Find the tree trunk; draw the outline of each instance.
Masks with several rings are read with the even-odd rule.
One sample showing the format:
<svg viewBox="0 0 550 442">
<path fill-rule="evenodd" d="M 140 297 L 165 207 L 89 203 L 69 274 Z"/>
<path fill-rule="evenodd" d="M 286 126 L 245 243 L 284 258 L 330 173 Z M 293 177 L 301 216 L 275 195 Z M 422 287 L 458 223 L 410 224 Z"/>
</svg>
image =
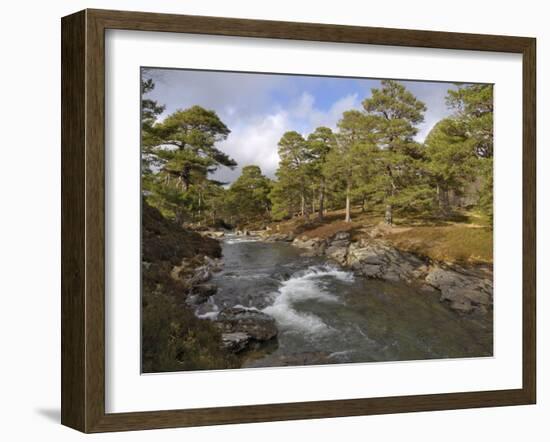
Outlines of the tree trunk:
<svg viewBox="0 0 550 442">
<path fill-rule="evenodd" d="M 324 178 L 321 182 L 319 197 L 319 204 L 318 217 L 319 219 L 323 219 L 324 213 L 324 209 L 325 189 L 325 185 Z"/>
<path fill-rule="evenodd" d="M 436 189 L 437 191 L 438 207 L 441 213 L 441 214 L 445 216 L 449 214 L 449 196 L 448 189 L 446 189 L 442 187 L 438 184 Z"/>
<path fill-rule="evenodd" d="M 308 206 L 306 202 L 305 194 L 303 192 L 301 195 L 301 216 L 306 219 L 309 219 L 309 210 Z"/>
<path fill-rule="evenodd" d="M 442 197 L 443 198 L 442 203 L 442 208 L 444 212 L 446 215 L 449 214 L 450 210 L 449 191 L 448 189 L 444 189 Z"/>
<path fill-rule="evenodd" d="M 188 167 L 184 167 L 180 174 L 180 177 L 182 180 L 184 188 L 185 191 L 189 191 L 190 184 L 190 171 Z"/>
<path fill-rule="evenodd" d="M 390 225 L 390 227 L 393 223 L 392 206 L 391 204 L 387 204 L 385 210 L 385 217 L 384 219 L 386 224 Z"/>
<path fill-rule="evenodd" d="M 385 223 L 390 226 L 393 225 L 393 211 L 392 204 L 386 204 L 385 213 Z M 390 189 L 389 196 L 392 197 L 395 195 L 396 188 L 391 167 L 388 164 L 387 168 L 387 172 L 390 179 Z"/>
<path fill-rule="evenodd" d="M 351 222 L 351 203 L 350 199 L 351 185 L 349 178 L 347 181 L 346 190 L 346 207 L 345 222 Z"/>
<path fill-rule="evenodd" d="M 202 196 L 200 191 L 199 190 L 198 197 L 198 213 L 199 219 L 198 223 L 200 227 L 201 224 L 201 218 L 202 200 Z"/>
</svg>

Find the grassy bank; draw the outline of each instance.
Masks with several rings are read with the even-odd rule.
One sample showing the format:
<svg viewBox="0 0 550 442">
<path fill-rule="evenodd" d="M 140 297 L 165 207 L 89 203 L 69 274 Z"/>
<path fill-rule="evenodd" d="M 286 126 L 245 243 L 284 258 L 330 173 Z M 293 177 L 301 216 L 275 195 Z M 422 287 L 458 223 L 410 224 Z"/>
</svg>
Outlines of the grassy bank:
<svg viewBox="0 0 550 442">
<path fill-rule="evenodd" d="M 383 225 L 383 214 L 365 214 L 358 209 L 353 211 L 351 224 L 344 222 L 344 210 L 328 212 L 322 220 L 314 219 L 306 220 L 298 218 L 271 224 L 270 228 L 275 232 L 288 233 L 310 238 L 328 238 L 341 231 L 350 231 L 354 240 L 358 240 L 364 237 L 374 237 L 386 240 L 398 249 L 411 252 L 434 260 L 462 264 L 491 264 L 493 260 L 493 233 L 491 223 L 486 217 L 474 212 L 466 212 L 458 213 L 446 220 L 420 217 L 410 218 L 395 218 L 394 226 Z"/>
</svg>

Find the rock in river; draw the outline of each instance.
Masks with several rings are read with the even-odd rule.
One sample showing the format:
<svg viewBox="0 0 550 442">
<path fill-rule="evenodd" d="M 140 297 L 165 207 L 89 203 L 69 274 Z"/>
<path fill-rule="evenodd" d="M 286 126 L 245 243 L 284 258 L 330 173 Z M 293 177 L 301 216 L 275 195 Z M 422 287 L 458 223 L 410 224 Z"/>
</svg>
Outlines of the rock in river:
<svg viewBox="0 0 550 442">
<path fill-rule="evenodd" d="M 222 333 L 223 346 L 236 352 L 245 349 L 251 342 L 262 342 L 270 340 L 277 336 L 278 332 L 274 318 L 258 310 L 239 307 L 233 307 L 222 310 L 217 317 L 216 324 Z"/>
<path fill-rule="evenodd" d="M 460 312 L 467 313 L 475 311 L 484 312 L 492 303 L 492 294 L 493 290 L 492 283 L 489 279 L 481 277 L 465 271 L 459 271 L 452 269 L 443 268 L 437 265 L 431 268 L 426 278 L 427 283 L 440 290 L 441 294 L 441 301 L 449 302 L 452 309 Z"/>
<path fill-rule="evenodd" d="M 345 232 L 339 232 L 330 240 L 325 252 L 327 256 L 340 264 L 345 264 L 348 252 L 348 248 L 350 244 L 350 240 L 351 236 L 349 232 L 343 231 Z"/>
<path fill-rule="evenodd" d="M 233 332 L 229 333 L 222 333 L 222 343 L 225 348 L 236 353 L 246 348 L 250 340 L 250 336 L 246 333 L 242 332 Z"/>
<path fill-rule="evenodd" d="M 360 241 L 351 243 L 347 256 L 346 263 L 358 273 L 370 278 L 378 278 L 393 281 L 409 281 L 421 277 L 421 270 L 425 267 L 423 261 L 411 254 L 402 252 L 381 241 L 364 239 Z"/>
<path fill-rule="evenodd" d="M 205 283 L 194 286 L 191 293 L 186 300 L 189 305 L 194 305 L 201 304 L 207 301 L 209 297 L 214 295 L 217 291 L 217 286 L 213 284 L 208 283 Z"/>
<path fill-rule="evenodd" d="M 275 241 L 292 242 L 295 238 L 293 234 L 291 233 L 277 233 L 269 234 L 269 232 L 266 232 L 266 234 L 260 235 L 267 241 L 273 242 Z"/>
<path fill-rule="evenodd" d="M 292 241 L 294 246 L 305 250 L 304 256 L 320 256 L 324 254 L 327 246 L 327 241 L 320 238 L 315 237 L 311 238 L 305 237 L 297 237 Z"/>
</svg>

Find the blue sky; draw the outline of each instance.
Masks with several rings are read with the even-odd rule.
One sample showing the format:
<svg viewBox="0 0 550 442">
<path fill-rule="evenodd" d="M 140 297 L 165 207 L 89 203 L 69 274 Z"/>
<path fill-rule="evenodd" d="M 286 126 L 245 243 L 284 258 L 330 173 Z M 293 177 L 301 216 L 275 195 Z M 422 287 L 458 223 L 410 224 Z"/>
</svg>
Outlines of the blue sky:
<svg viewBox="0 0 550 442">
<path fill-rule="evenodd" d="M 223 167 L 214 174 L 216 179 L 231 182 L 239 176 L 241 167 L 250 164 L 258 164 L 266 175 L 273 177 L 278 164 L 277 143 L 285 131 L 295 130 L 306 136 L 318 126 L 327 126 L 334 129 L 343 112 L 350 109 L 362 109 L 361 102 L 371 95 L 371 89 L 381 86 L 379 80 L 367 79 L 248 73 L 160 69 L 147 69 L 143 74 L 154 79 L 156 87 L 149 97 L 167 106 L 160 119 L 176 110 L 198 105 L 215 111 L 232 132 L 219 147 L 233 157 L 240 164 L 234 171 Z M 401 81 L 407 88 L 427 105 L 424 123 L 418 125 L 417 141 L 423 141 L 430 130 L 439 120 L 451 114 L 445 103 L 447 91 L 456 87 L 451 83 L 410 81 Z"/>
</svg>

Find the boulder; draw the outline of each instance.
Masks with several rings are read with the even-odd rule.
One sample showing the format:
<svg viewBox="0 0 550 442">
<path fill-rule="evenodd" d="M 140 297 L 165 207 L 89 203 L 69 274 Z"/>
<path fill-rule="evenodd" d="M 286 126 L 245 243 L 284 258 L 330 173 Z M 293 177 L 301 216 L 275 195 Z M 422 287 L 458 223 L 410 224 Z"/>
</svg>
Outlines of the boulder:
<svg viewBox="0 0 550 442">
<path fill-rule="evenodd" d="M 189 283 L 193 286 L 195 286 L 211 279 L 212 275 L 211 268 L 207 265 L 202 265 L 204 266 L 197 267 L 194 271 L 193 275 L 189 279 Z"/>
<path fill-rule="evenodd" d="M 334 235 L 328 242 L 329 247 L 340 248 L 347 248 L 350 244 L 351 240 L 351 236 L 349 232 L 343 231 L 345 232 L 339 232 Z"/>
<path fill-rule="evenodd" d="M 191 289 L 191 293 L 184 299 L 186 303 L 191 306 L 196 306 L 205 303 L 209 297 L 213 295 L 217 292 L 217 287 L 213 284 L 200 284 L 195 286 Z"/>
<path fill-rule="evenodd" d="M 438 288 L 445 288 L 457 286 L 463 286 L 467 285 L 467 281 L 458 273 L 454 271 L 445 269 L 436 265 L 430 269 L 428 274 L 425 279 L 430 284 Z"/>
<path fill-rule="evenodd" d="M 250 341 L 250 337 L 247 333 L 241 332 L 231 332 L 229 333 L 222 333 L 221 338 L 222 336 L 222 346 L 227 349 L 231 351 L 236 353 L 245 349 Z"/>
<path fill-rule="evenodd" d="M 480 290 L 476 290 L 456 288 L 448 288 L 442 291 L 441 300 L 444 301 L 454 302 L 455 301 L 467 301 L 472 304 L 477 305 L 489 305 L 491 302 L 491 297 L 486 293 Z"/>
<path fill-rule="evenodd" d="M 331 245 L 325 249 L 325 253 L 328 257 L 334 260 L 340 264 L 345 264 L 348 251 L 347 246 L 335 245 L 334 246 L 332 242 Z"/>
<path fill-rule="evenodd" d="M 200 234 L 207 237 L 216 239 L 221 238 L 225 236 L 225 232 L 221 231 L 203 231 L 205 232 L 200 232 Z"/>
<path fill-rule="evenodd" d="M 249 232 L 250 236 L 257 237 L 261 237 L 262 235 L 265 231 L 265 229 L 263 230 L 254 230 Z"/>
<path fill-rule="evenodd" d="M 348 251 L 347 264 L 354 268 L 359 268 L 364 265 L 372 265 L 381 266 L 387 262 L 386 254 L 383 248 L 377 247 L 373 244 L 369 244 L 363 241 L 355 242 L 351 244 Z"/>
<path fill-rule="evenodd" d="M 333 236 L 332 241 L 345 241 L 349 242 L 351 237 L 351 236 L 350 232 L 346 231 L 342 231 L 337 233 Z"/>
<path fill-rule="evenodd" d="M 214 272 L 218 272 L 222 270 L 223 264 L 223 260 L 220 258 L 211 258 L 207 256 L 204 256 L 204 265 L 209 271 Z"/>
<path fill-rule="evenodd" d="M 277 336 L 278 332 L 274 318 L 260 311 L 238 307 L 233 307 L 222 310 L 219 314 L 216 320 L 216 326 L 224 333 L 244 333 L 248 335 L 250 340 L 263 341 L 269 340 Z"/>
<path fill-rule="evenodd" d="M 345 266 L 346 262 L 348 253 L 348 249 L 350 245 L 350 240 L 351 236 L 349 232 L 345 231 L 337 233 L 331 238 L 326 242 L 326 247 L 323 253 L 328 257 L 334 260 L 340 264 Z"/>
<path fill-rule="evenodd" d="M 400 252 L 386 243 L 376 240 L 364 239 L 358 242 L 351 243 L 348 249 L 346 260 L 346 264 L 361 275 L 371 278 L 378 278 L 393 281 L 400 281 L 398 280 L 410 281 L 425 273 L 425 265 L 423 261 L 409 253 Z"/>
<path fill-rule="evenodd" d="M 317 238 L 297 237 L 293 240 L 292 244 L 298 248 L 314 250 L 321 248 L 321 245 L 324 245 L 324 240 Z"/>
<path fill-rule="evenodd" d="M 275 233 L 273 234 L 265 235 L 264 238 L 268 241 L 274 242 L 275 241 L 279 241 L 292 242 L 295 238 L 293 234 L 291 233 Z"/>
<path fill-rule="evenodd" d="M 451 309 L 465 313 L 469 313 L 475 311 L 481 313 L 485 313 L 492 304 L 492 295 L 493 287 L 491 281 L 474 273 L 461 268 L 460 271 L 435 265 L 429 270 L 425 279 L 426 282 L 437 289 L 441 292 L 441 301 L 449 303 Z"/>
<path fill-rule="evenodd" d="M 458 300 L 451 302 L 450 307 L 453 310 L 462 313 L 469 313 L 473 311 L 474 309 L 473 305 L 467 300 L 465 299 L 463 300 Z"/>
<path fill-rule="evenodd" d="M 200 302 L 199 303 L 205 302 L 210 296 L 214 295 L 217 291 L 217 286 L 213 284 L 207 283 L 203 283 L 205 284 L 200 284 L 192 288 L 192 294 L 195 295 L 200 298 Z"/>
<path fill-rule="evenodd" d="M 357 268 L 360 272 L 360 274 L 368 278 L 380 278 L 382 275 L 382 270 L 380 265 L 370 264 L 364 264 L 356 266 Z"/>
</svg>

